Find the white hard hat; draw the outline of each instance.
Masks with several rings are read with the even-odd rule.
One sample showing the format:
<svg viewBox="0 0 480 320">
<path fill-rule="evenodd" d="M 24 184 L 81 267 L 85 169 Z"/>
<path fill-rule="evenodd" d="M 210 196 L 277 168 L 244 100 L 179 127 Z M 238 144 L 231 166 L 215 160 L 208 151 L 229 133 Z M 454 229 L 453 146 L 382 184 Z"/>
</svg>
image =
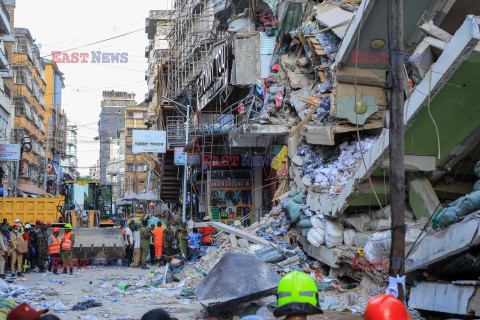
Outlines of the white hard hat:
<svg viewBox="0 0 480 320">
<path fill-rule="evenodd" d="M 15 219 L 15 223 L 20 223 L 22 221 L 19 219 Z"/>
<path fill-rule="evenodd" d="M 25 229 L 30 229 L 31 227 L 31 225 L 27 223 L 25 226 Z"/>
</svg>

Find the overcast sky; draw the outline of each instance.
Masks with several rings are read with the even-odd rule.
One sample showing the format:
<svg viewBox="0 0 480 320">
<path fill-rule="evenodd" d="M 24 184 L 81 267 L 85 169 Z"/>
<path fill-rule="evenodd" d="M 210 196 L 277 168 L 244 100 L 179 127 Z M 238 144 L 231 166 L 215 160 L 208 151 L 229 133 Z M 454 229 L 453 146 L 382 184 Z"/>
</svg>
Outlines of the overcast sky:
<svg viewBox="0 0 480 320">
<path fill-rule="evenodd" d="M 144 100 L 148 88 L 144 79 L 147 63 L 144 54 L 148 41 L 145 32 L 145 20 L 150 10 L 167 9 L 167 0 L 141 0 L 137 1 L 115 0 L 84 0 L 80 1 L 64 0 L 17 0 L 15 15 L 15 27 L 28 28 L 37 44 L 42 44 L 41 53 L 44 58 L 51 59 L 51 52 L 71 49 L 127 33 L 131 34 L 107 41 L 68 52 L 89 53 L 94 50 L 111 53 L 128 53 L 128 63 L 91 64 L 92 55 L 87 59 L 89 63 L 64 63 L 58 65 L 65 77 L 65 86 L 62 99 L 62 107 L 66 113 L 70 124 L 79 125 L 78 138 L 78 166 L 82 175 L 89 173 L 87 167 L 95 164 L 99 154 L 99 144 L 92 139 L 98 135 L 98 122 L 103 89 L 135 92 L 138 103 Z"/>
</svg>

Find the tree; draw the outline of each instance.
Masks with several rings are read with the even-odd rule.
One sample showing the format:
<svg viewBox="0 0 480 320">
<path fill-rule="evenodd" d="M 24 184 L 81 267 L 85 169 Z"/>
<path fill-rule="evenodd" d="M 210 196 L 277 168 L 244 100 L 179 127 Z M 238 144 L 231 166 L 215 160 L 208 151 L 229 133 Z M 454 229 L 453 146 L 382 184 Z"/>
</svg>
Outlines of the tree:
<svg viewBox="0 0 480 320">
<path fill-rule="evenodd" d="M 95 181 L 90 177 L 92 176 L 82 176 L 77 174 L 76 181 Z"/>
</svg>

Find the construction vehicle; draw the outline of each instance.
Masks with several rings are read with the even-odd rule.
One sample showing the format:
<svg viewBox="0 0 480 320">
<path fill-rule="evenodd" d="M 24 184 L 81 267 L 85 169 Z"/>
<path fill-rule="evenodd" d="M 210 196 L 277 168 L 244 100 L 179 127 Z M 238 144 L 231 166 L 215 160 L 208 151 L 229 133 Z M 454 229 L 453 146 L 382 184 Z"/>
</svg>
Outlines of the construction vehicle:
<svg viewBox="0 0 480 320">
<path fill-rule="evenodd" d="M 109 219 L 113 218 L 111 185 L 102 185 L 97 181 L 66 181 L 64 188 L 65 201 L 62 213 L 62 218 L 60 222 L 72 224 L 76 237 L 74 249 L 74 254 L 76 258 L 88 259 L 93 258 L 100 258 L 119 259 L 123 257 L 124 253 L 124 240 L 121 228 L 114 227 L 114 223 Z"/>
<path fill-rule="evenodd" d="M 112 206 L 111 186 L 102 185 L 97 181 L 70 181 L 65 183 L 62 194 L 55 197 L 28 198 L 24 197 L 0 197 L 0 218 L 6 218 L 11 225 L 15 219 L 19 219 L 24 223 L 29 222 L 33 225 L 37 219 L 54 227 L 63 227 L 66 222 L 73 225 L 73 231 L 76 236 L 74 248 L 74 256 L 78 259 L 104 258 L 113 259 L 121 259 L 124 255 L 124 242 L 122 230 L 114 225 L 110 219 L 113 215 Z"/>
<path fill-rule="evenodd" d="M 54 197 L 28 198 L 30 197 L 0 197 L 0 218 L 6 218 L 9 224 L 14 224 L 15 219 L 19 219 L 24 223 L 28 222 L 35 223 L 36 219 L 46 222 L 50 221 L 52 222 L 57 221 L 62 218 L 62 211 L 64 203 L 64 196 L 60 195 Z"/>
<path fill-rule="evenodd" d="M 63 214 L 64 222 L 72 223 L 72 227 L 80 227 L 84 228 L 91 227 L 113 227 L 114 223 L 110 220 L 113 216 L 112 207 L 112 197 L 111 186 L 107 185 L 102 185 L 97 181 L 67 181 L 64 188 L 65 202 Z"/>
</svg>

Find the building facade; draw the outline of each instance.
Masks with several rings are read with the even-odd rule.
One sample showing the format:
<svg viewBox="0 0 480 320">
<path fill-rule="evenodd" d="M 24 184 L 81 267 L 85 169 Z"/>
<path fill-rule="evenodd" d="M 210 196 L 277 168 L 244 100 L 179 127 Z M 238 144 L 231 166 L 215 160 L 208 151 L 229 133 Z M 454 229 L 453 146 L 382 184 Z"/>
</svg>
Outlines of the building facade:
<svg viewBox="0 0 480 320">
<path fill-rule="evenodd" d="M 61 160 L 61 168 L 64 179 L 69 180 L 75 180 L 77 175 L 77 131 L 78 129 L 76 125 L 68 125 L 66 131 L 66 154 L 65 158 Z"/>
<path fill-rule="evenodd" d="M 39 50 L 32 37 L 29 30 L 25 28 L 15 28 L 15 41 L 13 57 L 13 71 L 14 83 L 13 102 L 15 106 L 15 114 L 13 142 L 20 143 L 29 139 L 31 143 L 31 150 L 24 150 L 19 172 L 19 182 L 41 186 L 43 183 L 43 175 L 45 168 L 45 157 L 44 142 L 46 138 L 46 131 L 44 123 L 44 115 L 46 111 L 45 102 L 45 65 L 43 60 L 40 56 Z"/>
<path fill-rule="evenodd" d="M 100 151 L 100 162 L 99 166 L 100 174 L 99 178 L 102 183 L 107 183 L 107 166 L 110 159 L 110 142 L 112 138 L 119 138 L 119 132 L 125 128 L 125 110 L 127 106 L 134 106 L 136 105 L 134 93 L 111 91 L 103 91 L 103 99 L 101 103 L 100 119 L 98 123 L 99 129 Z"/>
<path fill-rule="evenodd" d="M 11 101 L 13 88 L 13 73 L 11 61 L 14 38 L 14 18 L 15 0 L 0 0 L 0 89 L 0 144 L 9 144 L 14 142 L 12 138 L 15 113 L 15 110 Z M 3 185 L 4 182 L 11 186 L 11 182 L 14 180 L 15 162 L 2 162 L 0 164 L 0 185 Z"/>
<path fill-rule="evenodd" d="M 110 158 L 107 164 L 106 183 L 112 186 L 112 196 L 117 199 L 123 196 L 125 191 L 124 180 L 125 182 L 125 130 L 119 130 L 119 138 L 110 138 Z"/>
<path fill-rule="evenodd" d="M 135 130 L 147 130 L 146 121 L 148 117 L 148 107 L 146 103 L 142 103 L 136 106 L 130 106 L 126 108 L 125 119 L 125 193 L 134 193 L 138 194 L 146 191 L 147 183 L 147 176 L 150 166 L 148 159 L 143 154 L 135 154 L 132 152 L 133 132 Z"/>
<path fill-rule="evenodd" d="M 46 137 L 44 141 L 48 165 L 50 169 L 47 178 L 47 188 L 57 191 L 60 183 L 62 174 L 60 169 L 61 161 L 66 158 L 66 142 L 67 120 L 66 114 L 62 109 L 62 90 L 64 87 L 64 78 L 63 74 L 59 69 L 57 64 L 43 58 L 45 65 L 45 79 L 46 83 L 45 104 L 44 125 L 46 129 Z"/>
</svg>

